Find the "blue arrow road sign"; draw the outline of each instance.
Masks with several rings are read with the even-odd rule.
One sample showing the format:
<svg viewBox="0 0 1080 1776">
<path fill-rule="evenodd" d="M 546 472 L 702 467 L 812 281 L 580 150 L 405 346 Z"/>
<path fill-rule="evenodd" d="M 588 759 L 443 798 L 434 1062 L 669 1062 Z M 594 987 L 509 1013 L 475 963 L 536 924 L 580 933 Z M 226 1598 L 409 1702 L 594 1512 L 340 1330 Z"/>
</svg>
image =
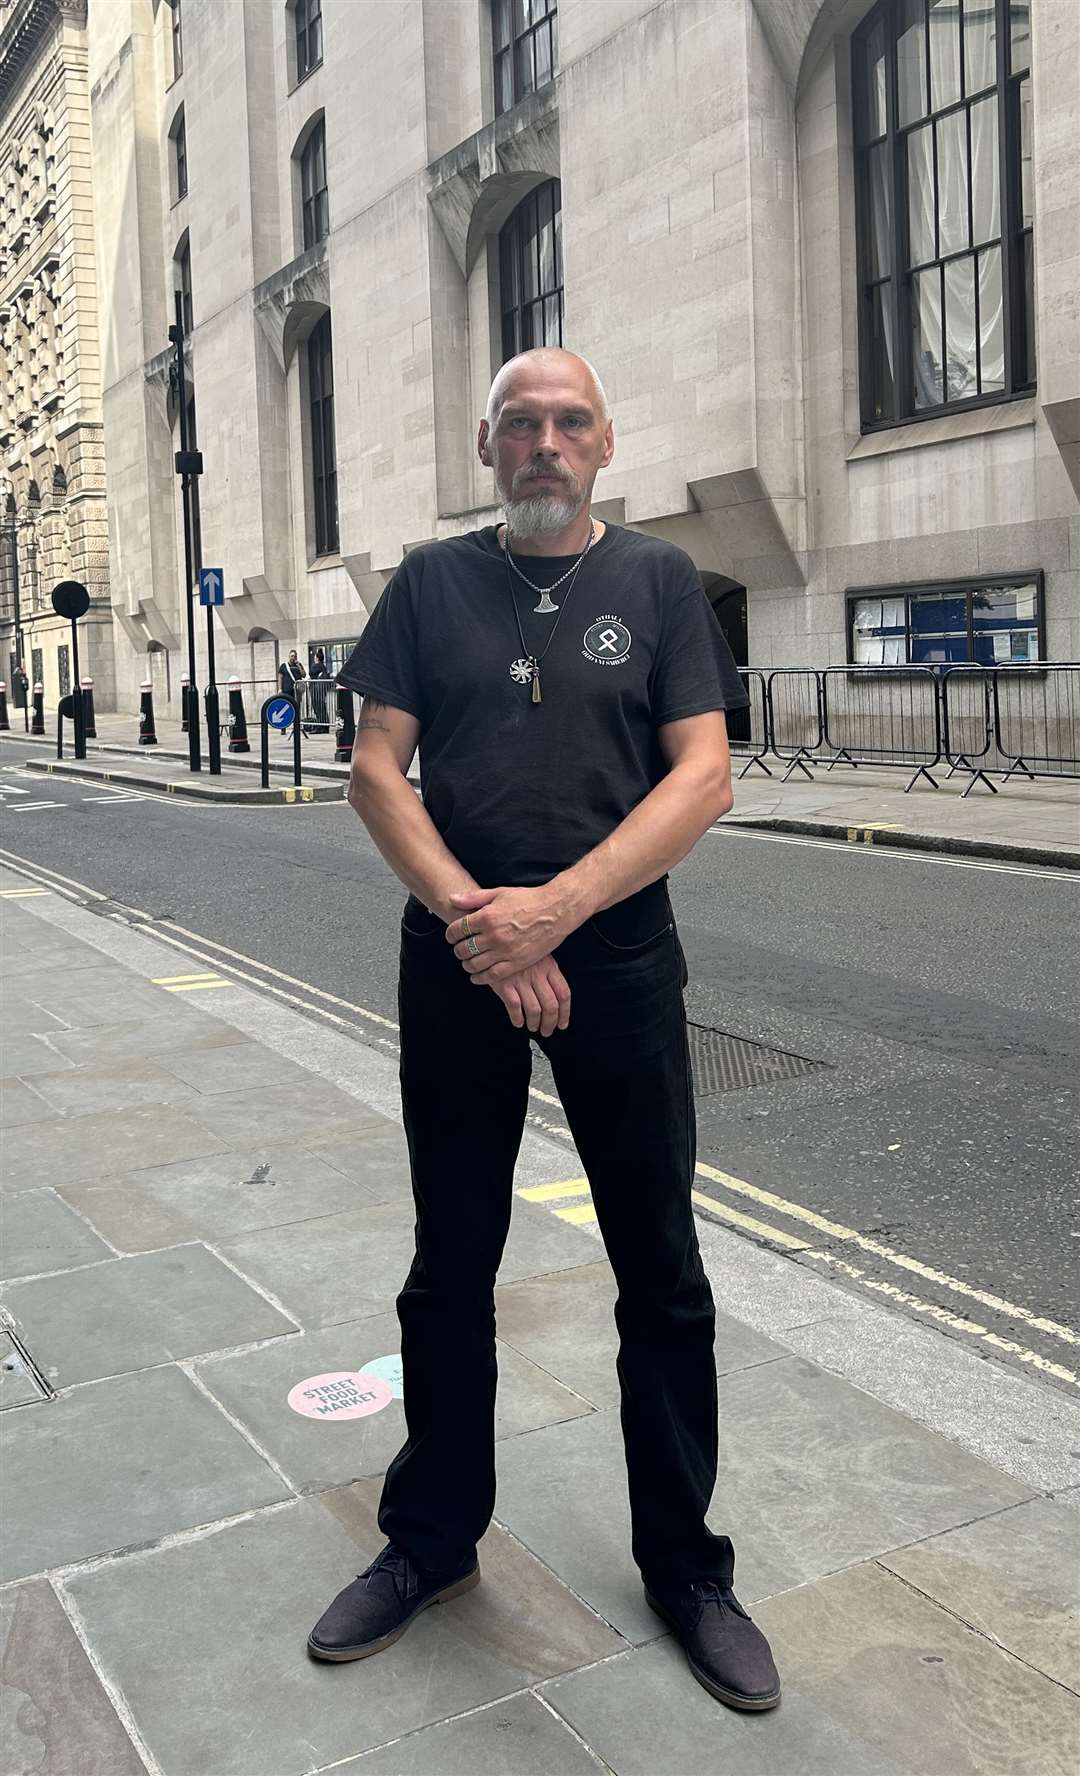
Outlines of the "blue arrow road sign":
<svg viewBox="0 0 1080 1776">
<path fill-rule="evenodd" d="M 296 706 L 292 699 L 285 696 L 279 696 L 269 701 L 265 707 L 265 718 L 269 726 L 283 733 L 291 726 L 296 714 Z"/>
<path fill-rule="evenodd" d="M 224 580 L 223 571 L 219 568 L 205 568 L 200 568 L 199 585 L 200 604 L 204 606 L 222 606 L 224 601 Z"/>
</svg>

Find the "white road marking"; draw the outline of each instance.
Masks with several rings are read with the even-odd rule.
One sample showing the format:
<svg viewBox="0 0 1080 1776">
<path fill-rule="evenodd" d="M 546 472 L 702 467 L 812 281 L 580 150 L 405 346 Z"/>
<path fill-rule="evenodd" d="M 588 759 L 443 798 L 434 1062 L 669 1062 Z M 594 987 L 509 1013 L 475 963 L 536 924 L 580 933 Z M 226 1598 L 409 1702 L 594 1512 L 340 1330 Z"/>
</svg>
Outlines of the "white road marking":
<svg viewBox="0 0 1080 1776">
<path fill-rule="evenodd" d="M 722 823 L 709 828 L 709 836 L 733 834 L 761 841 L 836 850 L 851 856 L 884 858 L 905 863 L 925 863 L 954 868 L 971 869 L 1025 876 L 1037 879 L 1052 879 L 1080 885 L 1080 870 L 1062 870 L 1047 866 L 1033 866 L 973 858 L 950 857 L 930 850 L 906 850 L 897 846 L 859 845 L 843 840 L 776 832 L 766 829 Z"/>
<path fill-rule="evenodd" d="M 65 808 L 68 804 L 58 801 L 37 801 L 18 804 L 11 812 L 22 812 L 39 811 L 47 809 Z"/>
</svg>

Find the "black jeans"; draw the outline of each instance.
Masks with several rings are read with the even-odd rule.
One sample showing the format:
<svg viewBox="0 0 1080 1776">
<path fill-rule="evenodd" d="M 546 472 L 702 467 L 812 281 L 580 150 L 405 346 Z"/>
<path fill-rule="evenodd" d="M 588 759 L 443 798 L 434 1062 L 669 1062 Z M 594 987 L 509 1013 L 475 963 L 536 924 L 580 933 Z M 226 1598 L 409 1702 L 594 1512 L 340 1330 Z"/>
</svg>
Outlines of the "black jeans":
<svg viewBox="0 0 1080 1776">
<path fill-rule="evenodd" d="M 695 1123 L 682 994 L 686 974 L 665 885 L 659 882 L 580 927 L 556 953 L 573 995 L 570 1027 L 537 1042 L 546 1054 L 585 1171 L 617 1286 L 618 1369 L 635 1560 L 649 1581 L 712 1577 L 730 1584 L 734 1555 L 728 1537 L 711 1535 L 704 1522 L 717 1471 L 717 1410 L 712 1296 L 700 1257 L 690 1195 L 695 1153 Z M 427 1568 L 447 1569 L 468 1557 L 489 1523 L 495 1503 L 494 1405 L 497 1374 L 493 1288 L 510 1221 L 513 1175 L 527 1109 L 531 1056 L 529 1032 L 515 1029 L 492 991 L 471 984 L 445 939 L 445 926 L 411 898 L 403 917 L 399 998 L 402 1094 L 416 1209 L 416 1255 L 397 1305 L 401 1325 L 407 1441 L 388 1469 L 379 1515 L 381 1530 Z"/>
</svg>

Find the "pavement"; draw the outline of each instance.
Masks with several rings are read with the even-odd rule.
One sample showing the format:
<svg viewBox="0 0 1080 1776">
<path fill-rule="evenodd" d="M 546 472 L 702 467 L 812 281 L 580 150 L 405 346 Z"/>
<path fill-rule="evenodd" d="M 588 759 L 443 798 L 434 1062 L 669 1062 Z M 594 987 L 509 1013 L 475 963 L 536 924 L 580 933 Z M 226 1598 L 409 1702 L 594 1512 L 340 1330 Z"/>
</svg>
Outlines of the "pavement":
<svg viewBox="0 0 1080 1776">
<path fill-rule="evenodd" d="M 393 1302 L 411 1256 L 412 1214 L 391 1041 L 363 1043 L 192 959 L 103 904 L 98 914 L 8 868 L 1 869 L 4 1084 L 4 1316 L 12 1346 L 0 1369 L 5 1495 L 0 1768 L 101 1776 L 309 1776 L 332 1769 L 356 1776 L 713 1776 L 1072 1776 L 1080 1756 L 1080 1405 L 719 1226 L 701 1224 L 702 1251 L 717 1296 L 721 1469 L 710 1521 L 736 1539 L 738 1593 L 775 1645 L 786 1699 L 771 1716 L 735 1716 L 700 1690 L 643 1597 L 630 1557 L 608 1270 L 575 1154 L 529 1129 L 517 1169 L 514 1221 L 498 1289 L 500 1383 L 497 1518 L 481 1549 L 482 1586 L 421 1618 L 402 1641 L 372 1661 L 327 1668 L 306 1659 L 303 1639 L 328 1598 L 377 1552 L 380 1474 L 404 1435 Z M 328 1377 L 362 1375 L 332 1395 Z"/>
<path fill-rule="evenodd" d="M 758 764 L 736 757 L 736 806 L 723 823 L 872 844 L 1080 869 L 1080 779 L 1009 779 L 990 773 L 996 792 L 979 781 L 967 795 L 972 773 L 935 767 L 936 788 L 921 779 L 905 794 L 910 769 L 813 765 L 811 779 L 798 770 L 784 783 L 785 764 L 769 758 L 767 778 Z M 125 715 L 98 715 L 96 740 L 88 743 L 88 760 L 78 768 L 81 776 L 137 787 L 148 782 L 173 794 L 249 803 L 283 800 L 280 790 L 243 792 L 258 767 L 257 732 L 251 754 L 227 756 L 220 779 L 189 773 L 186 737 L 177 722 L 158 722 L 159 744 L 151 756 L 137 745 L 138 719 Z M 304 800 L 332 799 L 347 778 L 348 766 L 333 763 L 334 735 L 303 738 Z M 52 757 L 56 745 L 50 738 L 31 740 L 13 727 L 10 738 L 26 746 L 29 759 Z M 272 739 L 271 758 L 274 775 L 292 771 L 291 742 Z"/>
</svg>

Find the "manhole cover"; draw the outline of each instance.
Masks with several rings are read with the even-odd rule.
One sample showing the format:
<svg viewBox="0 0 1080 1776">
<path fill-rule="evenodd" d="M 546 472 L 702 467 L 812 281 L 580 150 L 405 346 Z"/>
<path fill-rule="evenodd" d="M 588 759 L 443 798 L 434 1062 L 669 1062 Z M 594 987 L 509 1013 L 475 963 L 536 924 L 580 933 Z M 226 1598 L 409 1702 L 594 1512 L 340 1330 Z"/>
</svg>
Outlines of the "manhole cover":
<svg viewBox="0 0 1080 1776">
<path fill-rule="evenodd" d="M 49 1392 L 39 1376 L 31 1359 L 7 1331 L 0 1334 L 0 1410 L 31 1404 L 50 1397 Z"/>
<path fill-rule="evenodd" d="M 742 1039 L 723 1031 L 691 1023 L 687 1025 L 696 1096 L 700 1097 L 720 1092 L 744 1089 L 790 1079 L 823 1068 L 829 1064 Z"/>
</svg>

